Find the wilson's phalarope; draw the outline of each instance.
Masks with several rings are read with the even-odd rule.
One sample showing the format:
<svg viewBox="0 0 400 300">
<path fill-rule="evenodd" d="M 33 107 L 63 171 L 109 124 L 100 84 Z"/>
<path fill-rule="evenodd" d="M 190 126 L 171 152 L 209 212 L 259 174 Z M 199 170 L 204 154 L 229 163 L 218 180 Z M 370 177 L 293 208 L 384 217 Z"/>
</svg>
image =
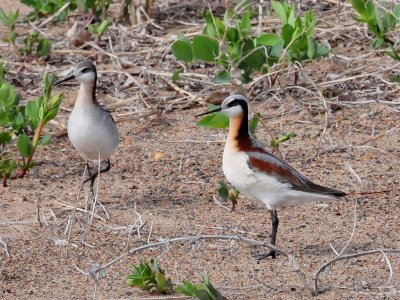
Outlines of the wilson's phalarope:
<svg viewBox="0 0 400 300">
<path fill-rule="evenodd" d="M 199 116 L 220 111 L 230 116 L 229 131 L 224 150 L 223 157 L 223 171 L 228 181 L 250 199 L 262 201 L 267 207 L 271 214 L 272 224 L 271 243 L 275 246 L 279 221 L 276 209 L 281 207 L 298 205 L 310 201 L 333 201 L 338 200 L 346 195 L 343 191 L 337 190 L 321 186 L 312 182 L 289 165 L 268 152 L 249 132 L 248 125 L 248 106 L 246 98 L 241 95 L 234 95 L 226 98 L 220 107 L 214 110 L 198 115 Z M 276 252 L 271 250 L 267 253 L 254 256 L 258 259 L 262 259 L 270 256 L 275 259 Z"/>
<path fill-rule="evenodd" d="M 88 162 L 90 160 L 96 161 L 107 160 L 107 166 L 99 171 L 101 173 L 109 171 L 111 166 L 109 159 L 119 145 L 119 136 L 117 127 L 110 113 L 101 107 L 96 98 L 96 93 L 97 73 L 95 65 L 90 60 L 77 64 L 72 72 L 64 78 L 55 82 L 55 86 L 69 80 L 76 79 L 81 83 L 78 95 L 73 109 L 68 122 L 68 136 L 71 142 L 87 162 L 88 171 L 90 177 L 84 181 L 91 181 L 91 187 L 93 187 L 94 182 L 98 174 L 98 171 L 92 174 Z"/>
</svg>

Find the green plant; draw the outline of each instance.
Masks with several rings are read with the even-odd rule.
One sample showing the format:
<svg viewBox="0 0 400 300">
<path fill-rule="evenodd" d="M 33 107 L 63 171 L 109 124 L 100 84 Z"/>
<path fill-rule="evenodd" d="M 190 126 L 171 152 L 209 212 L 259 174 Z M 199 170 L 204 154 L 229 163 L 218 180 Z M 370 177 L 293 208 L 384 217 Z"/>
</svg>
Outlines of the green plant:
<svg viewBox="0 0 400 300">
<path fill-rule="evenodd" d="M 42 132 L 46 124 L 56 116 L 62 99 L 62 94 L 51 97 L 51 89 L 55 78 L 45 73 L 43 79 L 43 95 L 37 99 L 29 101 L 26 106 L 20 105 L 20 97 L 13 86 L 5 81 L 0 84 L 0 144 L 1 148 L 0 167 L 0 171 L 3 181 L 3 186 L 6 186 L 6 179 L 10 177 L 12 172 L 16 169 L 20 169 L 19 177 L 24 177 L 27 171 L 34 166 L 33 156 L 37 148 L 46 144 L 50 141 L 51 135 L 47 134 L 42 136 Z M 16 159 L 17 155 L 13 153 L 14 145 L 9 148 L 9 144 L 14 142 L 19 155 L 23 158 L 19 160 Z M 12 139 L 15 135 L 16 139 Z"/>
<path fill-rule="evenodd" d="M 281 54 L 288 53 L 290 61 L 299 61 L 299 62 L 310 59 L 316 59 L 326 55 L 329 53 L 329 48 L 321 44 L 318 44 L 313 36 L 313 34 L 317 19 L 312 11 L 310 10 L 306 12 L 303 18 L 296 16 L 295 5 L 289 5 L 285 0 L 281 3 L 277 1 L 270 1 L 275 12 L 282 23 L 281 32 L 281 37 L 283 41 L 283 48 L 285 49 Z"/>
<path fill-rule="evenodd" d="M 22 3 L 32 8 L 34 10 L 27 15 L 27 19 L 31 20 L 38 19 L 47 15 L 54 14 L 62 8 L 66 4 L 66 0 L 21 0 Z M 76 1 L 71 0 L 69 5 L 67 9 L 64 10 L 56 16 L 56 20 L 62 21 L 66 19 L 69 10 L 71 11 L 77 8 Z"/>
<path fill-rule="evenodd" d="M 0 83 L 2 83 L 5 79 L 4 64 L 4 62 L 0 60 Z"/>
<path fill-rule="evenodd" d="M 55 118 L 58 112 L 59 106 L 63 98 L 63 94 L 61 93 L 52 97 L 51 94 L 52 87 L 55 80 L 54 74 L 49 76 L 46 72 L 43 77 L 43 94 L 38 99 L 29 101 L 25 108 L 25 116 L 29 123 L 31 128 L 35 130 L 33 138 L 29 138 L 25 133 L 18 136 L 17 147 L 20 153 L 26 160 L 22 167 L 22 171 L 19 177 L 24 177 L 28 169 L 32 167 L 33 163 L 32 159 L 37 147 L 48 144 L 51 138 L 51 134 L 46 134 L 42 137 L 41 137 L 43 129 L 49 121 Z"/>
<path fill-rule="evenodd" d="M 16 36 L 15 25 L 19 16 L 19 12 L 18 10 L 14 12 L 10 12 L 7 14 L 0 6 L 0 23 L 1 23 L 9 30 L 6 34 L 2 39 L 2 41 L 6 42 L 11 44 L 15 52 L 17 53 L 16 40 Z"/>
<path fill-rule="evenodd" d="M 89 25 L 89 31 L 95 35 L 95 38 L 97 44 L 101 38 L 101 37 L 107 30 L 110 23 L 111 22 L 107 19 L 104 19 L 99 25 L 93 24 Z"/>
<path fill-rule="evenodd" d="M 51 44 L 49 40 L 50 39 L 40 37 L 39 33 L 35 31 L 29 33 L 25 36 L 23 40 L 24 45 L 25 46 L 20 48 L 19 53 L 28 56 L 32 55 L 33 51 L 34 49 L 35 51 L 35 55 L 39 57 L 41 57 L 50 55 Z"/>
<path fill-rule="evenodd" d="M 382 1 L 379 9 L 374 3 L 374 1 L 368 0 L 349 0 L 358 15 L 352 18 L 358 22 L 367 23 L 369 31 L 373 33 L 375 37 L 373 44 L 374 48 L 378 48 L 386 45 L 384 44 L 394 45 L 394 42 L 389 39 L 388 35 L 391 31 L 395 29 L 398 19 L 400 16 L 400 4 L 395 5 L 391 11 L 386 1 Z"/>
<path fill-rule="evenodd" d="M 285 142 L 290 140 L 291 139 L 296 136 L 296 134 L 292 132 L 293 133 L 287 133 L 283 135 L 276 139 L 275 138 L 271 138 L 269 146 L 272 148 L 273 152 L 278 151 L 281 144 Z"/>
<path fill-rule="evenodd" d="M 132 267 L 132 273 L 126 277 L 126 281 L 127 285 L 134 287 L 138 287 L 144 290 L 149 291 L 154 289 L 157 293 L 161 294 L 165 294 L 172 291 L 172 285 L 171 280 L 166 278 L 164 270 L 159 267 L 154 259 L 151 259 L 149 265 L 147 262 L 143 262 L 138 265 Z"/>
<path fill-rule="evenodd" d="M 49 55 L 50 51 L 51 45 L 50 41 L 46 38 L 40 37 L 39 33 L 35 31 L 28 33 L 23 39 L 24 47 L 18 48 L 16 44 L 16 40 L 17 36 L 15 29 L 15 25 L 19 15 L 19 11 L 7 13 L 0 7 L 0 22 L 7 27 L 8 31 L 2 39 L 5 42 L 9 43 L 13 48 L 14 52 L 18 55 L 24 55 L 28 56 L 32 54 L 34 48 L 36 56 L 45 56 Z"/>
<path fill-rule="evenodd" d="M 68 7 L 60 12 L 56 16 L 56 20 L 60 21 L 65 20 L 67 16 L 69 11 L 73 11 L 78 8 L 82 12 L 86 13 L 91 12 L 97 17 L 101 15 L 103 20 L 105 19 L 107 10 L 112 1 L 110 0 L 69 0 L 70 3 Z M 28 14 L 27 18 L 31 20 L 40 18 L 48 15 L 57 13 L 67 2 L 64 0 L 21 0 L 22 3 L 32 8 L 34 10 Z"/>
<path fill-rule="evenodd" d="M 237 200 L 240 194 L 240 192 L 237 188 L 233 187 L 232 189 L 229 189 L 227 185 L 224 181 L 220 181 L 219 184 L 218 195 L 219 193 L 220 197 L 226 201 L 229 200 L 232 202 L 232 206 L 231 211 L 234 211 L 237 203 Z"/>
<path fill-rule="evenodd" d="M 177 59 L 187 63 L 198 61 L 214 64 L 220 69 L 212 80 L 220 83 L 231 82 L 233 73 L 238 68 L 241 72 L 240 78 L 243 84 L 249 82 L 253 73 L 257 71 L 264 73 L 268 72 L 269 67 L 281 61 L 300 61 L 318 58 L 327 54 L 330 50 L 325 46 L 318 44 L 312 36 L 316 21 L 315 15 L 310 11 L 302 18 L 296 15 L 294 6 L 289 6 L 285 0 L 282 4 L 272 0 L 272 6 L 282 23 L 281 34 L 266 32 L 256 35 L 252 34 L 251 22 L 252 12 L 251 7 L 247 4 L 243 9 L 241 14 L 236 13 L 238 9 L 231 11 L 226 11 L 223 20 L 215 16 L 209 8 L 203 15 L 205 26 L 201 35 L 195 35 L 192 40 L 183 35 L 179 35 L 177 40 L 171 46 L 171 52 Z"/>
<path fill-rule="evenodd" d="M 110 5 L 112 2 L 112 0 L 76 0 L 76 4 L 79 10 L 85 12 L 85 13 L 91 11 L 97 17 L 101 16 L 102 20 L 106 20 L 106 14 Z"/>
<path fill-rule="evenodd" d="M 175 290 L 180 293 L 197 299 L 204 300 L 226 300 L 227 298 L 222 295 L 212 284 L 207 274 L 202 277 L 203 283 L 199 284 L 194 284 L 189 281 L 182 281 L 181 285 L 176 288 Z"/>
</svg>

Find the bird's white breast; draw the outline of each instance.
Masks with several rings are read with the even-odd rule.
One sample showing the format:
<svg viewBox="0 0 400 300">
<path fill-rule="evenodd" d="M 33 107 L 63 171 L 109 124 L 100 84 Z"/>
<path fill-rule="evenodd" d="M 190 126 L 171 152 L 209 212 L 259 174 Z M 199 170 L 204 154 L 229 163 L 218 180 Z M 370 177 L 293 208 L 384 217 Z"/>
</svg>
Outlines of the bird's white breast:
<svg viewBox="0 0 400 300">
<path fill-rule="evenodd" d="M 118 130 L 109 113 L 97 106 L 93 104 L 89 105 L 75 106 L 70 116 L 68 123 L 68 137 L 73 145 L 85 159 L 94 160 L 98 160 L 100 155 L 100 160 L 108 159 L 116 149 L 119 143 L 119 139 Z"/>
<path fill-rule="evenodd" d="M 253 171 L 249 168 L 248 163 L 248 159 L 247 155 L 243 152 L 239 151 L 235 151 L 229 144 L 226 144 L 224 149 L 223 158 L 223 171 L 225 176 L 230 183 L 231 184 L 241 190 L 243 190 L 250 185 L 254 183 L 254 175 Z"/>
</svg>

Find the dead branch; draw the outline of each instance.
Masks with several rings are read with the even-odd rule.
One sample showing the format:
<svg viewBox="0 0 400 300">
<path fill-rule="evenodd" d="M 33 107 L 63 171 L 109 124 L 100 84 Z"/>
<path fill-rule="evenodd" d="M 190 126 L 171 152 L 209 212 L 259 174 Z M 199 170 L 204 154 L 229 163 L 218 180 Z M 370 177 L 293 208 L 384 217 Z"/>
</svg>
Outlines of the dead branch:
<svg viewBox="0 0 400 300">
<path fill-rule="evenodd" d="M 350 259 L 363 256 L 375 254 L 380 253 L 387 253 L 400 254 L 400 249 L 380 249 L 376 250 L 371 250 L 363 252 L 356 253 L 339 256 L 323 264 L 313 275 L 313 291 L 314 295 L 318 295 L 319 293 L 318 282 L 318 278 L 321 273 L 327 268 L 333 266 L 333 264 L 339 261 L 344 260 Z"/>
<path fill-rule="evenodd" d="M 5 252 L 8 257 L 10 257 L 10 255 L 7 244 L 0 235 L 0 243 L 3 244 Z"/>
<path fill-rule="evenodd" d="M 154 243 L 150 243 L 142 246 L 130 249 L 126 252 L 115 258 L 109 262 L 97 268 L 90 272 L 92 275 L 97 273 L 116 263 L 125 257 L 133 254 L 137 252 L 145 250 L 149 248 L 153 248 L 172 243 L 187 242 L 194 243 L 200 240 L 229 240 L 242 241 L 252 247 L 261 246 L 265 246 L 270 249 L 280 253 L 287 257 L 291 257 L 292 255 L 284 250 L 267 242 L 261 242 L 256 240 L 250 239 L 236 235 L 193 235 L 191 236 L 187 236 L 169 239 Z"/>
</svg>

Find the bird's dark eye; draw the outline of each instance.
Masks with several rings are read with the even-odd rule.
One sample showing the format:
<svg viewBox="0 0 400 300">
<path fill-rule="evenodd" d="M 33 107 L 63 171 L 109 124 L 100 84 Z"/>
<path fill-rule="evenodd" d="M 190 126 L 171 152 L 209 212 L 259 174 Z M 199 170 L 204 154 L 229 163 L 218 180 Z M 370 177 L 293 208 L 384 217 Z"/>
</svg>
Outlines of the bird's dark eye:
<svg viewBox="0 0 400 300">
<path fill-rule="evenodd" d="M 238 105 L 239 103 L 240 102 L 236 99 L 232 101 L 227 104 L 228 107 L 232 107 Z"/>
<path fill-rule="evenodd" d="M 86 73 L 88 70 L 88 68 L 86 67 L 81 70 L 82 73 Z"/>
</svg>

